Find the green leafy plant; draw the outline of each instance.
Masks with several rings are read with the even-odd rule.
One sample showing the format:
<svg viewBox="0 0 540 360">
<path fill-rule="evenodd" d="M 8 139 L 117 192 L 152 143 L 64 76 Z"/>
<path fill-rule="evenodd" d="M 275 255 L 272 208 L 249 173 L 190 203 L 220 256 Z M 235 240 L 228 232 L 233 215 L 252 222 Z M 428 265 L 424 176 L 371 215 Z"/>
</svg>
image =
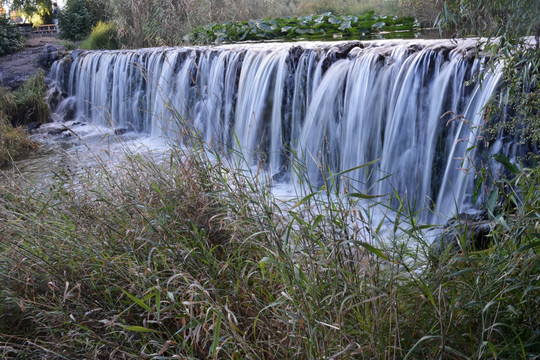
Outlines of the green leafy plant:
<svg viewBox="0 0 540 360">
<path fill-rule="evenodd" d="M 81 43 L 81 48 L 89 50 L 98 49 L 119 49 L 119 43 L 117 39 L 117 33 L 115 25 L 112 23 L 106 23 L 99 21 L 93 28 L 91 33 L 88 38 Z"/>
<path fill-rule="evenodd" d="M 10 21 L 5 15 L 0 15 L 0 56 L 12 53 L 22 48 L 24 43 L 24 38 L 20 32 L 17 26 Z"/>
</svg>

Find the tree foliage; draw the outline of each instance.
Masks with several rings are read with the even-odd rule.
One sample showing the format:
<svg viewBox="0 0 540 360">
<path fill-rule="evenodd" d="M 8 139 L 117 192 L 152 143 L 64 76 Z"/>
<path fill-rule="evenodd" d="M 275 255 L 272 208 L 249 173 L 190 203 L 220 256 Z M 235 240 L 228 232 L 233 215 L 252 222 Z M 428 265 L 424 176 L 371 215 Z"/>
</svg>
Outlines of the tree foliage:
<svg viewBox="0 0 540 360">
<path fill-rule="evenodd" d="M 458 29 L 460 33 L 466 32 L 478 35 L 500 36 L 507 37 L 516 37 L 528 35 L 540 36 L 540 8 L 537 0 L 448 0 L 444 1 L 443 8 L 440 19 L 440 25 L 447 27 L 454 27 Z"/>
<path fill-rule="evenodd" d="M 77 41 L 85 39 L 90 33 L 95 22 L 95 18 L 89 8 L 89 2 L 86 0 L 68 0 L 64 9 L 61 9 L 58 13 L 58 24 L 60 29 L 60 33 L 63 38 Z"/>
<path fill-rule="evenodd" d="M 36 15 L 40 18 L 43 23 L 52 23 L 52 0 L 14 0 L 10 1 L 6 0 L 0 0 L 0 4 L 5 5 L 10 5 L 10 9 L 13 10 L 18 11 L 30 18 Z"/>
</svg>

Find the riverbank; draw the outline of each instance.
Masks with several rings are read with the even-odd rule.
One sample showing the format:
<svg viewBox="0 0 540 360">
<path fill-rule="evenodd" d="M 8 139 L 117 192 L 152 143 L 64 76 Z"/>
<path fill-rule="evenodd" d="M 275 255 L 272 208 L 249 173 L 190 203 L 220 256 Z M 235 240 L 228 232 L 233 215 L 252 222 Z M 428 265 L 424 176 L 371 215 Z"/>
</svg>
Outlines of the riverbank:
<svg viewBox="0 0 540 360">
<path fill-rule="evenodd" d="M 22 85 L 31 75 L 35 74 L 36 70 L 40 69 L 47 71 L 55 60 L 59 59 L 64 54 L 65 48 L 58 40 L 55 36 L 44 36 L 42 37 L 34 36 L 26 40 L 24 48 L 12 54 L 0 57 L 0 86 L 13 90 Z"/>
<path fill-rule="evenodd" d="M 53 62 L 65 54 L 65 48 L 54 36 L 42 37 L 35 36 L 27 39 L 24 48 L 12 54 L 0 58 L 0 165 L 6 164 L 35 150 L 39 146 L 36 142 L 29 139 L 22 127 L 29 126 L 35 127 L 48 121 L 50 110 L 44 99 L 46 91 L 44 73 L 48 71 Z"/>
</svg>

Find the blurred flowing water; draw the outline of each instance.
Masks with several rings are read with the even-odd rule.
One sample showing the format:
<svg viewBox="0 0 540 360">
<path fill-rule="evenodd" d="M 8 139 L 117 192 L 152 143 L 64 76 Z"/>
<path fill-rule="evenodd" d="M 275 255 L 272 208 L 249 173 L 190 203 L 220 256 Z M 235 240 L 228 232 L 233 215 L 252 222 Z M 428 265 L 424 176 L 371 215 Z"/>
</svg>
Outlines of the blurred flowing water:
<svg viewBox="0 0 540 360">
<path fill-rule="evenodd" d="M 54 63 L 50 76 L 67 95 L 57 107 L 60 121 L 67 116 L 81 123 L 132 134 L 136 137 L 181 142 L 187 128 L 198 133 L 205 141 L 219 150 L 241 152 L 249 165 L 261 167 L 277 180 L 291 185 L 299 181 L 298 171 L 293 171 L 293 164 L 301 164 L 311 184 L 321 187 L 331 175 L 352 169 L 336 179 L 347 187 L 371 194 L 399 193 L 418 208 L 437 209 L 439 219 L 473 206 L 471 198 L 475 179 L 458 168 L 471 168 L 470 160 L 475 158 L 475 140 L 484 122 L 485 104 L 493 95 L 501 79 L 501 70 L 484 71 L 484 60 L 476 55 L 476 40 L 382 40 L 369 41 L 242 44 L 202 47 L 156 48 L 131 50 L 74 52 L 70 58 Z M 372 162 L 369 166 L 357 169 L 360 165 Z M 479 74 L 483 76 L 482 84 L 478 82 Z M 452 121 L 454 114 L 463 116 Z"/>
</svg>

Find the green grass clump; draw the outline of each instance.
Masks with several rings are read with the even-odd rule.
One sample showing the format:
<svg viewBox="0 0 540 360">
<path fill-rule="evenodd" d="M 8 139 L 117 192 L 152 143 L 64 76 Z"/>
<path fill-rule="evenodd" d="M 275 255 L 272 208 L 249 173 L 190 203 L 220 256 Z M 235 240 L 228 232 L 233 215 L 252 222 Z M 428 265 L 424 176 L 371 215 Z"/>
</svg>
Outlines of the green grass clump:
<svg viewBox="0 0 540 360">
<path fill-rule="evenodd" d="M 538 352 L 539 337 L 540 265 L 538 168 L 519 170 L 518 176 L 501 184 L 500 203 L 515 203 L 492 217 L 491 246 L 485 250 L 442 254 L 435 265 L 429 258 L 431 247 L 424 234 L 427 226 L 416 224 L 416 216 L 403 205 L 397 209 L 386 208 L 387 218 L 375 221 L 374 211 L 387 203 L 362 203 L 367 196 L 348 185 L 346 194 L 337 190 L 331 174 L 323 188 L 310 190 L 286 203 L 273 197 L 269 185 L 238 160 L 232 160 L 195 142 L 192 150 L 174 149 L 163 163 L 130 152 L 122 164 L 112 169 L 101 161 L 101 168 L 71 175 L 69 168 L 56 173 L 55 180 L 44 189 L 7 176 L 0 182 L 0 335 L 4 357 L 67 358 L 255 358 L 260 359 L 351 358 L 368 359 L 399 358 L 453 359 L 529 357 Z M 341 173 L 341 186 L 347 183 L 347 173 Z M 295 165 L 295 170 L 301 177 L 302 167 Z"/>
<path fill-rule="evenodd" d="M 14 126 L 18 126 L 34 122 L 44 123 L 48 120 L 49 112 L 48 106 L 44 100 L 46 89 L 44 81 L 44 71 L 37 71 L 33 76 L 29 77 L 25 83 L 15 91 L 10 91 L 4 88 L 0 88 L 0 116 L 7 117 Z"/>
<path fill-rule="evenodd" d="M 25 155 L 37 149 L 37 143 L 29 139 L 27 133 L 20 127 L 13 127 L 7 118 L 5 117 L 0 118 L 0 166 L 1 166 Z"/>
<path fill-rule="evenodd" d="M 76 49 L 79 47 L 77 43 L 73 41 L 67 40 L 59 40 L 58 43 L 63 46 L 64 46 L 66 50 L 71 51 Z"/>
<path fill-rule="evenodd" d="M 117 34 L 115 25 L 112 23 L 106 23 L 100 21 L 93 27 L 91 32 L 88 38 L 81 43 L 81 48 L 86 50 L 105 49 L 119 49 L 119 44 L 117 40 Z"/>
</svg>

